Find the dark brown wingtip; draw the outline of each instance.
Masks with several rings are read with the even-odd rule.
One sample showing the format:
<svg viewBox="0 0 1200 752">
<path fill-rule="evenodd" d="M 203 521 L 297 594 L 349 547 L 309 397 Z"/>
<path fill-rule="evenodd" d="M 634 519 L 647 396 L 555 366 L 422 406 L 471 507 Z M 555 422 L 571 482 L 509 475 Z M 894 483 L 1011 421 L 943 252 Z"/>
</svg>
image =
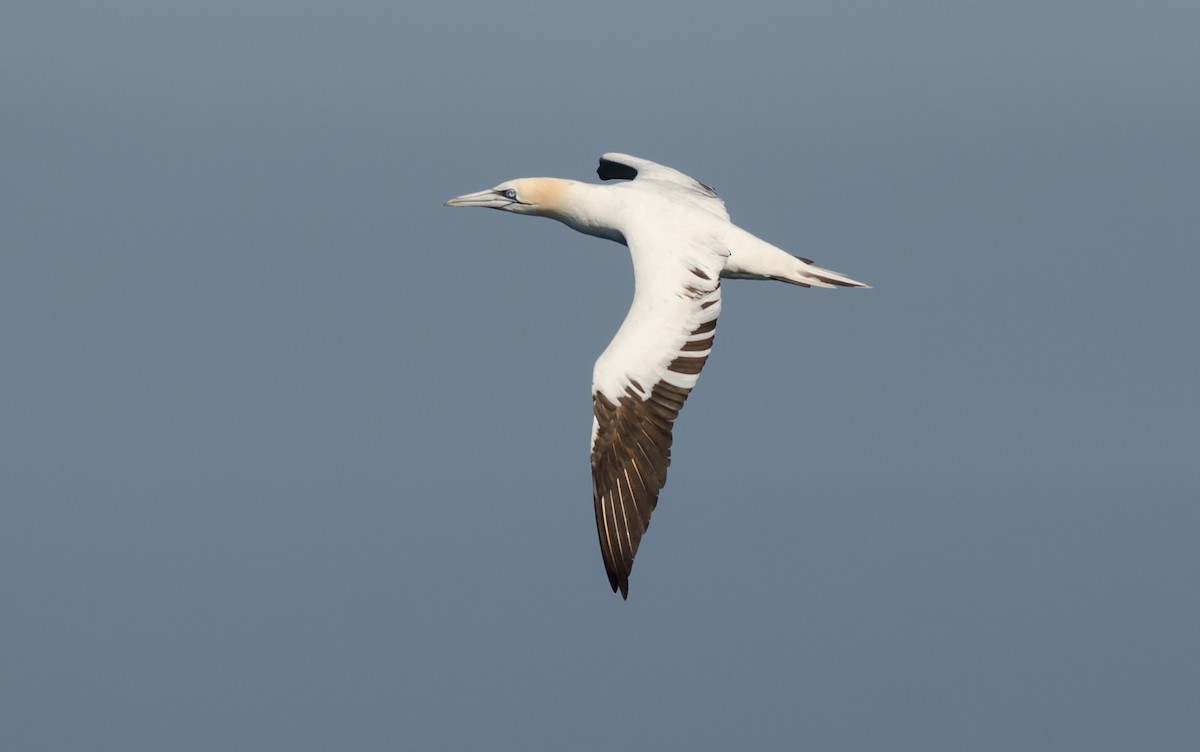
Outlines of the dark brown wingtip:
<svg viewBox="0 0 1200 752">
<path fill-rule="evenodd" d="M 637 177 L 638 171 L 631 166 L 602 158 L 599 162 L 597 173 L 598 177 L 602 180 L 632 180 Z"/>
<path fill-rule="evenodd" d="M 623 577 L 611 570 L 607 570 L 606 573 L 613 593 L 619 592 L 624 600 L 628 600 L 628 585 L 629 587 L 628 577 Z"/>
</svg>

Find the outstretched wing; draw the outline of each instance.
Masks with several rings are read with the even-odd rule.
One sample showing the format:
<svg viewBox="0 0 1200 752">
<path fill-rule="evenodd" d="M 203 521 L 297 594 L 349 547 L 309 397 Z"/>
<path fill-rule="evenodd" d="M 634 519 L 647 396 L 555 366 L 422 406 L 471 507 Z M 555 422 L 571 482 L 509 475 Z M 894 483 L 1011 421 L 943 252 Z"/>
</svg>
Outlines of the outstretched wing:
<svg viewBox="0 0 1200 752">
<path fill-rule="evenodd" d="M 721 304 L 719 276 L 728 254 L 724 249 L 632 234 L 627 239 L 634 262 L 636 289 L 633 304 L 618 333 L 596 363 L 593 380 L 594 417 L 591 450 L 593 490 L 598 537 L 610 586 L 627 598 L 631 566 L 667 478 L 674 423 L 710 352 Z"/>
<path fill-rule="evenodd" d="M 601 155 L 597 175 L 603 180 L 635 180 L 640 183 L 655 184 L 662 190 L 679 190 L 682 197 L 688 199 L 688 203 L 726 220 L 730 219 L 724 204 L 712 187 L 677 170 L 648 160 L 616 152 L 611 152 Z"/>
</svg>

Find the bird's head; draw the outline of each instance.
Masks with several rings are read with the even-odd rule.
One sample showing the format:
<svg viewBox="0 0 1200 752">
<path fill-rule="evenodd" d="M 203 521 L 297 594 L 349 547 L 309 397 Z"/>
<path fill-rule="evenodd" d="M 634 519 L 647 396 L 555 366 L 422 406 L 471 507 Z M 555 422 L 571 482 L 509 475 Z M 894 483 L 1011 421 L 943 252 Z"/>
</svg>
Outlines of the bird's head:
<svg viewBox="0 0 1200 752">
<path fill-rule="evenodd" d="M 556 217 L 562 213 L 567 201 L 567 194 L 570 181 L 553 178 L 525 178 L 507 181 L 487 190 L 455 197 L 445 202 L 445 206 L 480 207 L 491 208 L 519 214 Z"/>
</svg>

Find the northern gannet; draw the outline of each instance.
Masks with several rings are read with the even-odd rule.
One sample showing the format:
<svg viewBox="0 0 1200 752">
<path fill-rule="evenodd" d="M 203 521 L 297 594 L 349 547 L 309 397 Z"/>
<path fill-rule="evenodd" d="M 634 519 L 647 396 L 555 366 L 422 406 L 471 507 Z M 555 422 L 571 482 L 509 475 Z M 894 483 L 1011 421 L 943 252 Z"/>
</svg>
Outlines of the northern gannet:
<svg viewBox="0 0 1200 752">
<path fill-rule="evenodd" d="M 721 199 L 711 187 L 669 167 L 622 153 L 605 153 L 596 172 L 601 180 L 629 181 L 606 185 L 554 178 L 517 178 L 487 190 L 451 198 L 445 206 L 487 207 L 512 213 L 553 218 L 580 232 L 620 243 L 630 248 L 636 286 L 630 311 L 610 343 L 594 365 L 592 390 L 594 411 L 590 447 L 596 526 L 610 587 L 627 599 L 631 566 L 667 475 L 674 422 L 709 355 L 721 306 L 720 278 L 778 280 L 806 287 L 865 287 L 869 286 L 785 252 L 733 224 Z"/>
</svg>

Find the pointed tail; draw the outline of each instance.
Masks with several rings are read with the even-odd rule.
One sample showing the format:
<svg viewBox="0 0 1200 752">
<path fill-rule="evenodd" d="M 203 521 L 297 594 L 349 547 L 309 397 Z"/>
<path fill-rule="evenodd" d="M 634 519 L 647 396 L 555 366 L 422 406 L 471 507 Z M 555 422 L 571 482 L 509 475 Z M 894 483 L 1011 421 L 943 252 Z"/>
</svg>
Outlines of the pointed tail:
<svg viewBox="0 0 1200 752">
<path fill-rule="evenodd" d="M 772 279 L 808 287 L 840 287 L 869 288 L 870 286 L 837 272 L 814 265 L 811 260 L 793 255 L 731 224 L 724 241 L 730 251 L 730 256 L 721 277 L 740 279 Z"/>
<path fill-rule="evenodd" d="M 871 286 L 848 277 L 837 272 L 814 265 L 810 260 L 798 257 L 793 257 L 802 264 L 796 266 L 795 273 L 786 277 L 778 276 L 772 278 L 781 281 L 809 286 L 826 287 L 845 287 L 870 289 Z"/>
</svg>

